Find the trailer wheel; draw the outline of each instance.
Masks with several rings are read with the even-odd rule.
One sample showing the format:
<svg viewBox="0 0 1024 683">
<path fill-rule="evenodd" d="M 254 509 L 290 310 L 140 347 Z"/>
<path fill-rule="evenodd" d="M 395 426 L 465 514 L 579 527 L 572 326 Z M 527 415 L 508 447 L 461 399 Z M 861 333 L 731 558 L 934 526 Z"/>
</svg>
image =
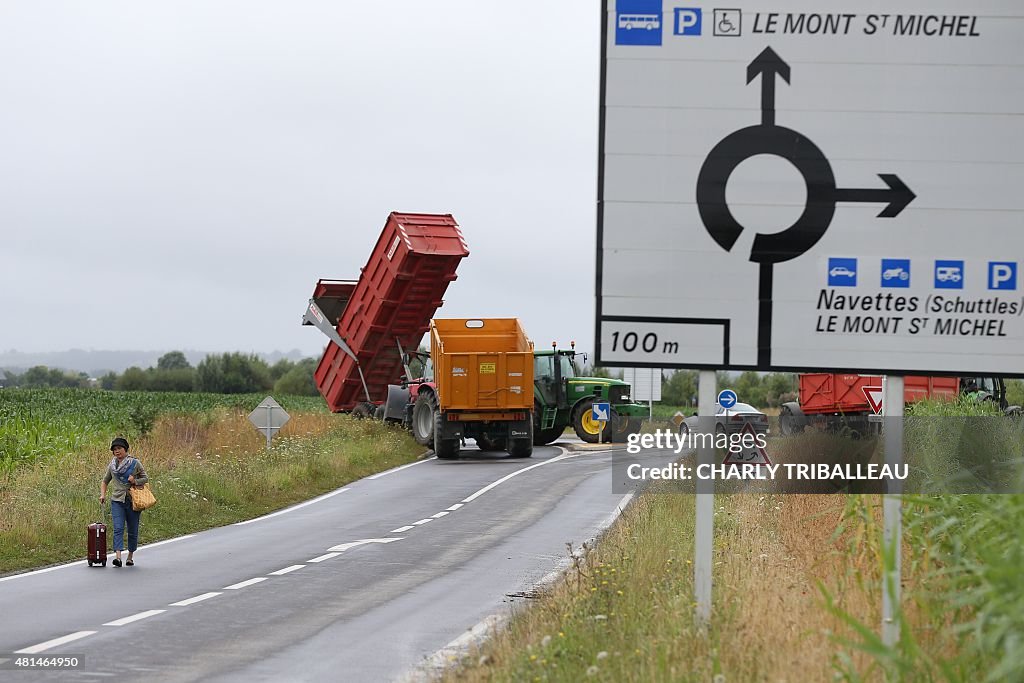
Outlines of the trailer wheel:
<svg viewBox="0 0 1024 683">
<path fill-rule="evenodd" d="M 800 433 L 804 430 L 803 418 L 795 414 L 791 406 L 787 404 L 783 404 L 780 409 L 779 425 L 780 431 L 784 436 L 791 436 Z"/>
<path fill-rule="evenodd" d="M 460 439 L 456 438 L 445 439 L 440 436 L 443 434 L 443 417 L 440 410 L 435 410 L 433 415 L 434 417 L 434 452 L 438 459 L 458 459 L 460 448 Z"/>
<path fill-rule="evenodd" d="M 432 391 L 424 391 L 419 394 L 414 404 L 411 423 L 411 431 L 416 442 L 423 446 L 432 447 L 434 443 L 434 428 L 436 404 L 436 399 Z"/>
<path fill-rule="evenodd" d="M 529 432 L 526 436 L 522 437 L 508 439 L 508 446 L 507 451 L 511 457 L 518 458 L 526 458 L 532 456 L 533 448 L 533 422 L 532 420 L 527 423 L 527 428 Z"/>
<path fill-rule="evenodd" d="M 368 402 L 361 402 L 354 407 L 351 415 L 357 419 L 365 419 L 370 418 L 372 419 L 377 408 L 375 404 Z"/>
</svg>

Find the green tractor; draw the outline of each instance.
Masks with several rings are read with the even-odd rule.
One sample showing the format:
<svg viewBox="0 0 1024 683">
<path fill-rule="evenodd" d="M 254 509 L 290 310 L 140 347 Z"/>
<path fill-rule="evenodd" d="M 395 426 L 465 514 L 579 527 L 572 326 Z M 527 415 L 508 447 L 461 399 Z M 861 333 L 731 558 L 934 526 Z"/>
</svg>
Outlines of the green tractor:
<svg viewBox="0 0 1024 683">
<path fill-rule="evenodd" d="M 648 406 L 630 400 L 631 385 L 619 380 L 580 376 L 575 363 L 576 350 L 559 350 L 553 345 L 552 351 L 534 351 L 534 397 L 534 445 L 547 445 L 561 436 L 567 426 L 571 425 L 579 438 L 588 443 L 625 441 L 628 435 L 639 431 L 644 417 L 648 416 Z M 611 403 L 611 419 L 605 423 L 602 435 L 601 423 L 592 419 L 592 405 L 596 402 Z"/>
</svg>

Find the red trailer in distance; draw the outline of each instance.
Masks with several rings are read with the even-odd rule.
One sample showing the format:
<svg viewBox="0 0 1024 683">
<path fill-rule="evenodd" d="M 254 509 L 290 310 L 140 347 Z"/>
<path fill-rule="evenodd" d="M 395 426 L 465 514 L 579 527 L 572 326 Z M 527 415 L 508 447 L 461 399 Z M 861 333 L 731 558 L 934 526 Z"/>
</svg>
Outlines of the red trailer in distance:
<svg viewBox="0 0 1024 683">
<path fill-rule="evenodd" d="M 872 424 L 878 425 L 883 381 L 882 376 L 830 373 L 804 373 L 799 375 L 799 401 L 784 403 L 781 407 L 779 421 L 780 431 L 784 434 L 800 433 L 806 426 L 816 426 L 830 430 L 848 429 L 865 433 L 872 430 Z M 926 399 L 955 400 L 961 392 L 961 380 L 957 377 L 909 376 L 904 376 L 904 402 L 911 403 Z"/>
<path fill-rule="evenodd" d="M 882 388 L 882 377 L 856 374 L 807 373 L 799 375 L 799 407 L 804 414 L 852 415 L 861 414 L 867 415 L 875 412 L 870 405 L 865 389 Z M 910 403 L 925 399 L 938 399 L 953 400 L 958 396 L 960 383 L 957 377 L 904 376 L 904 401 Z"/>
</svg>

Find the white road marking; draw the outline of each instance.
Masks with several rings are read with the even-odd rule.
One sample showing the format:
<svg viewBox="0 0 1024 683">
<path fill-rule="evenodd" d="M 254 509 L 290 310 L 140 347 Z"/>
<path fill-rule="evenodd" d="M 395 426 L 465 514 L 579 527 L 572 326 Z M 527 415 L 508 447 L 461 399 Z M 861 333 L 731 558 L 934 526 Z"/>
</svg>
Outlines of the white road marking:
<svg viewBox="0 0 1024 683">
<path fill-rule="evenodd" d="M 81 560 L 73 562 L 21 573 L 1 578 L 0 582 L 24 578 L 35 575 L 42 574 L 74 566 L 85 565 L 86 561 Z M 138 550 L 147 549 L 191 538 L 196 534 L 190 534 L 183 536 L 177 537 L 154 543 L 139 546 Z M 113 555 L 112 551 L 108 556 Z"/>
<path fill-rule="evenodd" d="M 462 503 L 469 503 L 480 496 L 512 478 L 530 470 L 549 464 L 578 456 L 582 453 L 569 454 L 564 448 L 558 447 L 562 452 L 562 454 L 553 458 L 522 468 L 511 473 L 480 489 L 462 501 Z"/>
<path fill-rule="evenodd" d="M 169 606 L 186 606 L 197 603 L 222 594 L 219 592 L 208 592 L 194 597 L 169 604 Z"/>
<path fill-rule="evenodd" d="M 296 564 L 270 573 L 270 575 L 275 576 L 279 576 L 284 575 L 302 568 L 307 565 L 301 564 Z"/>
<path fill-rule="evenodd" d="M 338 552 L 330 552 L 323 555 L 311 559 L 306 562 L 311 563 L 319 563 L 327 560 L 336 557 L 342 553 Z"/>
<path fill-rule="evenodd" d="M 430 518 L 425 518 L 417 521 L 413 523 L 414 526 L 418 526 L 434 521 Z"/>
<path fill-rule="evenodd" d="M 72 642 L 96 633 L 96 631 L 80 631 L 71 634 L 16 651 L 13 654 L 36 654 L 57 646 Z"/>
<path fill-rule="evenodd" d="M 349 490 L 349 487 L 344 487 L 300 504 L 272 513 L 256 518 L 236 523 L 235 526 L 245 525 L 264 520 L 291 512 L 324 500 Z"/>
<path fill-rule="evenodd" d="M 267 580 L 267 577 L 258 577 L 244 581 L 225 587 L 224 590 L 236 590 Z"/>
<path fill-rule="evenodd" d="M 415 528 L 411 525 L 406 525 L 393 530 L 388 533 L 403 533 L 409 530 Z"/>
<path fill-rule="evenodd" d="M 433 456 L 424 460 L 411 463 L 393 468 L 377 474 L 367 477 L 368 480 L 374 480 L 405 469 L 414 466 L 418 465 L 431 460 L 435 460 L 437 456 Z"/>
<path fill-rule="evenodd" d="M 443 511 L 431 516 L 433 517 L 431 518 L 437 519 L 447 515 L 450 514 L 448 511 Z"/>
<path fill-rule="evenodd" d="M 329 552 L 341 553 L 355 547 L 367 544 L 386 544 L 402 540 L 402 538 L 375 538 L 373 539 L 362 539 L 337 545 L 328 549 Z"/>
<path fill-rule="evenodd" d="M 120 619 L 102 624 L 105 626 L 120 626 L 135 622 L 164 612 L 167 610 L 150 610 L 142 612 Z"/>
<path fill-rule="evenodd" d="M 449 511 L 454 511 L 459 509 L 460 508 L 465 504 L 462 503 L 457 503 L 445 509 Z"/>
</svg>

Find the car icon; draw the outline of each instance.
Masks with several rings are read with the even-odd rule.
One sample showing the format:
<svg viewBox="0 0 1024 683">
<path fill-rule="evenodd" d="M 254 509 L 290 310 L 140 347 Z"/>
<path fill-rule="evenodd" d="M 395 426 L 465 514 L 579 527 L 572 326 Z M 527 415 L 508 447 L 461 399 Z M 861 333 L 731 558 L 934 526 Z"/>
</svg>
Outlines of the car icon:
<svg viewBox="0 0 1024 683">
<path fill-rule="evenodd" d="M 883 272 L 882 277 L 885 280 L 890 280 L 894 279 L 905 280 L 909 280 L 909 273 L 901 267 L 887 269 Z"/>
<path fill-rule="evenodd" d="M 959 267 L 938 267 L 935 274 L 936 280 L 946 282 L 946 281 L 959 282 L 962 278 Z"/>
<path fill-rule="evenodd" d="M 857 274 L 853 271 L 843 266 L 835 266 L 829 272 L 830 277 L 853 277 Z"/>
</svg>

